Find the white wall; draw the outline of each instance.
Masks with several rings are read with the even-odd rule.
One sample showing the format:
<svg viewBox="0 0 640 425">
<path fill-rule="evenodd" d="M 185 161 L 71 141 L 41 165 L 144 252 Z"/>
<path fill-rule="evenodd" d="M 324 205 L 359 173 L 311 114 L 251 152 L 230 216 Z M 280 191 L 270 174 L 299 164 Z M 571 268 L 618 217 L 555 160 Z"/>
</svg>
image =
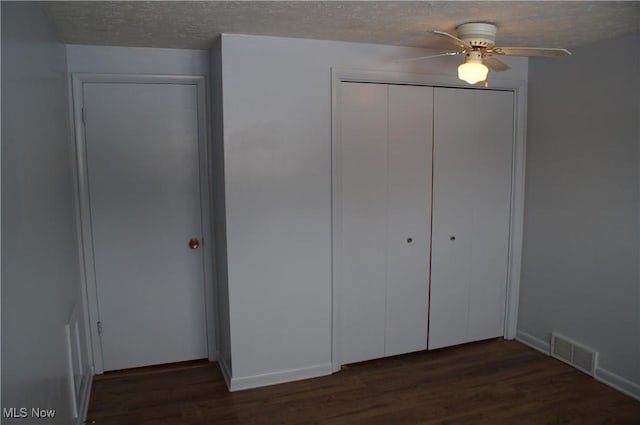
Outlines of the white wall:
<svg viewBox="0 0 640 425">
<path fill-rule="evenodd" d="M 67 424 L 71 422 L 65 327 L 75 306 L 81 310 L 80 272 L 74 201 L 74 183 L 72 173 L 72 146 L 69 136 L 65 47 L 57 40 L 40 5 L 33 3 L 2 3 L 2 319 L 2 407 L 44 408 L 57 410 L 54 423 Z M 32 423 L 34 419 L 3 419 L 2 423 Z M 82 343 L 86 371 L 87 354 Z"/>
<path fill-rule="evenodd" d="M 640 96 L 640 37 L 637 35 L 576 49 L 571 57 L 556 61 L 537 59 L 530 60 L 526 211 L 519 330 L 545 343 L 549 342 L 550 332 L 556 331 L 600 351 L 601 376 L 611 373 L 633 382 L 627 389 L 640 397 L 640 311 L 639 244 L 640 226 L 639 192 Z"/>
<path fill-rule="evenodd" d="M 229 315 L 229 297 L 226 238 L 225 189 L 223 137 L 223 108 L 221 38 L 218 38 L 210 52 L 211 60 L 211 77 L 212 133 L 213 150 L 212 154 L 214 201 L 215 220 L 214 233 L 216 241 L 215 252 L 217 296 L 217 312 L 218 360 L 225 379 L 228 385 L 231 377 L 232 358 L 231 353 L 231 341 Z"/>
<path fill-rule="evenodd" d="M 331 67 L 453 75 L 462 58 L 442 58 L 417 62 L 399 62 L 395 60 L 427 54 L 425 50 L 376 45 L 241 35 L 222 35 L 222 75 L 225 199 L 231 353 L 233 362 L 231 388 L 240 388 L 323 374 L 331 371 L 331 328 L 332 322 L 331 271 Z M 503 78 L 527 80 L 527 59 L 509 58 L 513 70 L 503 74 Z"/>
<path fill-rule="evenodd" d="M 69 72 L 150 74 L 201 75 L 209 76 L 209 53 L 205 50 L 170 49 L 148 48 L 99 46 L 82 45 L 67 45 L 67 59 Z"/>
</svg>

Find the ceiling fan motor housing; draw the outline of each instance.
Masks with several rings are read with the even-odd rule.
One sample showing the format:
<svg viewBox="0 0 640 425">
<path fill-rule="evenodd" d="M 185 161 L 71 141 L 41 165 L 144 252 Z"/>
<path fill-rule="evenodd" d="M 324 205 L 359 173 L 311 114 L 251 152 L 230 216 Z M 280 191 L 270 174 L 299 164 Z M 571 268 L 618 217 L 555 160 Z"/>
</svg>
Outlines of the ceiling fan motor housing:
<svg viewBox="0 0 640 425">
<path fill-rule="evenodd" d="M 459 25 L 456 29 L 458 32 L 458 37 L 468 43 L 473 47 L 484 48 L 489 48 L 495 46 L 496 25 L 488 23 L 481 23 L 473 22 Z"/>
</svg>

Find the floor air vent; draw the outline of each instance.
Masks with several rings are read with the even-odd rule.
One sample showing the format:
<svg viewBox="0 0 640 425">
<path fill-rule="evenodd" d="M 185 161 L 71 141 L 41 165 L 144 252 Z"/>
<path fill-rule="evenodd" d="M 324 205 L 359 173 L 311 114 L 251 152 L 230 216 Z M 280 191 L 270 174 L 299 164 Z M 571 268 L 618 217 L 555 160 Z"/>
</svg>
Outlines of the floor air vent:
<svg viewBox="0 0 640 425">
<path fill-rule="evenodd" d="M 592 376 L 594 376 L 597 359 L 597 352 L 556 333 L 552 333 L 551 344 L 551 355 L 556 358 L 575 367 L 576 368 Z"/>
</svg>

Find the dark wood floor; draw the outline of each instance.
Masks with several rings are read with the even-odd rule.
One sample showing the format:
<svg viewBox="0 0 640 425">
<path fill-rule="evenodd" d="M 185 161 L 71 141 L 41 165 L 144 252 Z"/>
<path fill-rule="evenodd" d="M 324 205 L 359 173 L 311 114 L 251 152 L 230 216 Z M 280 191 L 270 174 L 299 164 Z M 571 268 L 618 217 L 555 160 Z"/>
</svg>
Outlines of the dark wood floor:
<svg viewBox="0 0 640 425">
<path fill-rule="evenodd" d="M 640 402 L 624 395 L 558 361 L 543 355 L 519 343 L 499 339 L 427 352 L 423 352 L 351 365 L 335 375 L 233 393 L 228 392 L 216 364 L 192 365 L 183 369 L 98 379 L 94 381 L 87 423 L 128 425 L 133 424 L 175 425 L 190 424 L 347 424 L 351 425 L 458 424 L 524 425 L 529 424 L 619 424 L 640 425 Z"/>
</svg>

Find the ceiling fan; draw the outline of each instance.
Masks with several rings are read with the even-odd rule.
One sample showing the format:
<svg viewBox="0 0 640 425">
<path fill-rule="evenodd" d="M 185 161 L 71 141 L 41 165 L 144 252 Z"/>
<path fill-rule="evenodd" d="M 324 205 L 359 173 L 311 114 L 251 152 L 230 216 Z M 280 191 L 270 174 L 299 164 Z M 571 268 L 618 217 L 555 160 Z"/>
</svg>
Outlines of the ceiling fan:
<svg viewBox="0 0 640 425">
<path fill-rule="evenodd" d="M 435 34 L 447 37 L 458 46 L 459 50 L 410 59 L 417 60 L 443 56 L 453 56 L 466 54 L 465 62 L 458 67 L 458 78 L 472 84 L 486 80 L 489 68 L 498 72 L 510 69 L 508 65 L 496 57 L 496 55 L 559 57 L 571 55 L 569 50 L 561 48 L 512 47 L 495 47 L 495 40 L 497 28 L 495 24 L 480 22 L 472 22 L 459 25 L 456 29 L 458 37 L 444 31 L 434 30 L 430 31 Z"/>
</svg>

